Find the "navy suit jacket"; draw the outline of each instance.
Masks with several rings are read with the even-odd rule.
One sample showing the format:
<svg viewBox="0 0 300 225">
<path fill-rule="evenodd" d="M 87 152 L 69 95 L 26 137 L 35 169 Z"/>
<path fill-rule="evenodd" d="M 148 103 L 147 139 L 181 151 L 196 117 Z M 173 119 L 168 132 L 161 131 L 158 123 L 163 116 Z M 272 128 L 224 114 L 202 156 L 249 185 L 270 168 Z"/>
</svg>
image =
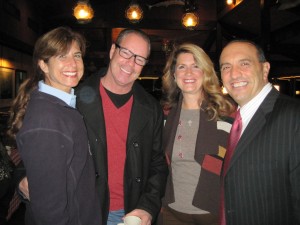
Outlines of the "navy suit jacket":
<svg viewBox="0 0 300 225">
<path fill-rule="evenodd" d="M 248 125 L 241 137 L 233 155 L 228 170 L 224 179 L 225 206 L 225 210 L 227 225 L 293 225 L 300 224 L 300 101 L 280 94 L 274 89 L 272 89 L 260 106 Z"/>
</svg>

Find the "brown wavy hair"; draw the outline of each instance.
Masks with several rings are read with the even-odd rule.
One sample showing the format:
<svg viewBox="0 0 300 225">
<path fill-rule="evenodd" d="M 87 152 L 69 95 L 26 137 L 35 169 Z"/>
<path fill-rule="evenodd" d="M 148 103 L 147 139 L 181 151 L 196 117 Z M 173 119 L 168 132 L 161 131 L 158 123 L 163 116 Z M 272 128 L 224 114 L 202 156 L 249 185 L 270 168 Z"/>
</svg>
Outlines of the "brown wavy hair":
<svg viewBox="0 0 300 225">
<path fill-rule="evenodd" d="M 9 128 L 7 133 L 10 137 L 15 138 L 16 133 L 18 132 L 22 125 L 27 106 L 30 99 L 30 95 L 33 90 L 37 89 L 39 80 L 45 80 L 45 74 L 39 66 L 38 61 L 43 60 L 46 64 L 51 57 L 66 53 L 70 50 L 73 40 L 77 42 L 81 51 L 83 56 L 85 54 L 86 46 L 86 42 L 84 37 L 80 34 L 71 30 L 70 28 L 66 27 L 59 27 L 50 31 L 39 38 L 36 43 L 34 48 L 33 59 L 33 74 L 26 79 L 19 88 L 18 93 L 12 104 L 10 111 Z"/>
<path fill-rule="evenodd" d="M 222 93 L 220 83 L 215 71 L 213 63 L 209 57 L 202 48 L 194 44 L 185 43 L 178 46 L 173 50 L 168 59 L 166 65 L 164 69 L 164 74 L 162 78 L 162 88 L 163 96 L 161 102 L 164 109 L 167 110 L 175 106 L 178 102 L 181 91 L 177 85 L 174 79 L 175 69 L 177 61 L 179 55 L 183 53 L 190 53 L 193 55 L 195 62 L 200 69 L 204 72 L 203 84 L 203 93 L 204 99 L 207 105 L 205 110 L 208 114 L 211 120 L 218 119 L 223 116 L 227 116 L 231 114 L 234 110 L 234 106 L 231 101 L 226 98 Z"/>
</svg>

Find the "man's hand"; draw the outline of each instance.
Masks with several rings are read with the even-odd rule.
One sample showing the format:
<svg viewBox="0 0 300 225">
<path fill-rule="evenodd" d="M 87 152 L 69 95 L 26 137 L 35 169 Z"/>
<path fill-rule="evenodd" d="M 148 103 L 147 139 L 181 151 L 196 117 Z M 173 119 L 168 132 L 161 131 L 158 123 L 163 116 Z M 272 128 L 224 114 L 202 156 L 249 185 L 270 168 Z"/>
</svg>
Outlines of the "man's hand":
<svg viewBox="0 0 300 225">
<path fill-rule="evenodd" d="M 26 177 L 24 178 L 20 181 L 18 188 L 19 188 L 19 191 L 21 195 L 22 195 L 24 199 L 30 200 L 29 196 L 29 192 L 28 183 L 27 177 Z"/>
<path fill-rule="evenodd" d="M 135 216 L 139 217 L 142 221 L 142 224 L 140 225 L 151 225 L 152 217 L 147 211 L 139 209 L 136 209 L 134 210 L 129 213 L 125 215 L 125 217 L 128 216 Z"/>
</svg>

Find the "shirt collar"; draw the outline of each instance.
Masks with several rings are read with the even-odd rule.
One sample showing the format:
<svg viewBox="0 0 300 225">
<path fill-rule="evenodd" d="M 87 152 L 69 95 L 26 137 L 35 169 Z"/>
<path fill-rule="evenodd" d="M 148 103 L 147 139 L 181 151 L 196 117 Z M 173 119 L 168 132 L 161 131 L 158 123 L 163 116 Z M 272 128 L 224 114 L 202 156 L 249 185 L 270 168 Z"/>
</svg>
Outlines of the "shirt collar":
<svg viewBox="0 0 300 225">
<path fill-rule="evenodd" d="M 56 97 L 60 99 L 65 102 L 65 103 L 71 107 L 75 108 L 76 106 L 76 95 L 74 95 L 74 90 L 75 89 L 71 88 L 71 93 L 67 93 L 65 92 L 50 86 L 44 83 L 45 82 L 41 80 L 38 84 L 38 89 L 39 91 Z"/>
<path fill-rule="evenodd" d="M 269 83 L 267 83 L 262 89 L 255 97 L 242 107 L 237 107 L 241 109 L 240 110 L 241 117 L 243 122 L 243 127 L 242 132 L 244 131 L 255 113 L 270 91 L 272 90 L 272 85 Z"/>
</svg>

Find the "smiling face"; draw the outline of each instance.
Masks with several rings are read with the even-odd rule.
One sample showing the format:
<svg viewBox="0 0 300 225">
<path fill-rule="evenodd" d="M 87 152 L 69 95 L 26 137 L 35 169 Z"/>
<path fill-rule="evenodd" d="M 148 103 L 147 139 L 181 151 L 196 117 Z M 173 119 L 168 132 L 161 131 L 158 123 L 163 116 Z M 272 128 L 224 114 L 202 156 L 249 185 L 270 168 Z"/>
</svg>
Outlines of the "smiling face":
<svg viewBox="0 0 300 225">
<path fill-rule="evenodd" d="M 39 60 L 38 64 L 45 75 L 45 83 L 48 85 L 60 90 L 70 93 L 71 88 L 76 86 L 82 77 L 84 72 L 84 66 L 80 49 L 77 42 L 73 41 L 70 48 L 68 52 L 64 54 L 60 54 L 49 58 L 48 63 L 43 60 Z"/>
<path fill-rule="evenodd" d="M 268 76 L 270 65 L 268 62 L 259 62 L 258 54 L 257 49 L 253 45 L 249 43 L 239 42 L 233 42 L 225 47 L 222 52 L 220 58 L 220 65 L 222 81 L 230 96 L 241 106 L 245 105 L 259 93 L 268 81 Z"/>
<path fill-rule="evenodd" d="M 104 86 L 114 93 L 119 94 L 123 94 L 128 93 L 131 89 L 134 82 L 139 76 L 143 68 L 144 67 L 137 64 L 136 65 L 134 56 L 129 59 L 125 58 L 119 55 L 120 48 L 117 48 L 115 44 L 113 44 L 110 51 L 110 65 L 107 73 L 103 81 Z M 147 58 L 149 54 L 149 46 L 147 41 L 137 34 L 133 33 L 129 33 L 131 34 L 126 35 L 118 45 L 132 52 L 133 54 Z"/>
<path fill-rule="evenodd" d="M 174 76 L 176 80 L 176 82 L 178 86 L 181 90 L 183 95 L 187 95 L 189 94 L 202 96 L 202 87 L 204 75 L 203 71 L 202 71 L 196 63 L 193 54 L 189 53 L 180 53 L 177 58 L 176 64 L 175 67 L 175 72 Z"/>
</svg>

